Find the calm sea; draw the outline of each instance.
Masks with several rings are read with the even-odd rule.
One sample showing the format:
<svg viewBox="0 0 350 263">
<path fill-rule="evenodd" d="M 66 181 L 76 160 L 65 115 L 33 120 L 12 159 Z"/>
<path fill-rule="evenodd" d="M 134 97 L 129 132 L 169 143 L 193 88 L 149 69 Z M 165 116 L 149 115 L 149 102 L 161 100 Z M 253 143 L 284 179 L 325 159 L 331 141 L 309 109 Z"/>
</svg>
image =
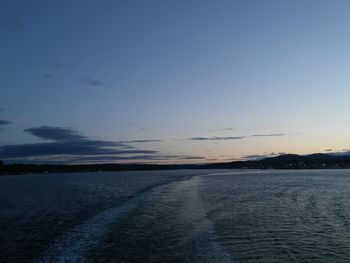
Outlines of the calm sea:
<svg viewBox="0 0 350 263">
<path fill-rule="evenodd" d="M 8 176 L 0 177 L 0 262 L 42 263 L 49 262 L 214 262 L 350 262 L 350 170 L 265 171 L 189 170 L 185 171 L 164 171 L 97 173 Z"/>
</svg>

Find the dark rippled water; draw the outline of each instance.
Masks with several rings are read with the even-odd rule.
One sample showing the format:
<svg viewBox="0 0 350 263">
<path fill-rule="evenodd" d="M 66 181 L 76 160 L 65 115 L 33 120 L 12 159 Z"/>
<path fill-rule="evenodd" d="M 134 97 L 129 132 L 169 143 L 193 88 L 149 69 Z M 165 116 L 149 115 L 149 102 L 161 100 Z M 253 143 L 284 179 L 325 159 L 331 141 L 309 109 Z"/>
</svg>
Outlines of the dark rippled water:
<svg viewBox="0 0 350 263">
<path fill-rule="evenodd" d="M 0 177 L 0 262 L 204 262 L 349 262 L 350 256 L 350 170 L 266 171 L 210 171 L 174 171 L 38 175 Z"/>
</svg>

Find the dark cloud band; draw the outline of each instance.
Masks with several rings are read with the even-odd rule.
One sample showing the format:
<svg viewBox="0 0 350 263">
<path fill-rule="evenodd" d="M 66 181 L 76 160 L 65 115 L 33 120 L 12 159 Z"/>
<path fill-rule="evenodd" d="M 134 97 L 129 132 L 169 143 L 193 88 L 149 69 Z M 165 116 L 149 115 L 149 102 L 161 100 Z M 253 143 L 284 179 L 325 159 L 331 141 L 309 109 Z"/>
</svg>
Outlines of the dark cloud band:
<svg viewBox="0 0 350 263">
<path fill-rule="evenodd" d="M 11 123 L 10 121 L 0 120 L 0 126 L 7 125 Z"/>
<path fill-rule="evenodd" d="M 86 139 L 86 137 L 79 134 L 78 133 L 77 131 L 69 129 L 57 127 L 45 126 L 39 126 L 41 127 L 37 127 L 26 129 L 24 131 L 34 136 L 44 139 L 59 141 L 64 141 L 77 140 Z"/>
<path fill-rule="evenodd" d="M 159 140 L 143 140 L 117 141 L 94 140 L 82 135 L 75 130 L 61 127 L 44 126 L 29 128 L 23 131 L 43 140 L 49 140 L 49 142 L 43 142 L 27 144 L 9 145 L 0 146 L 0 155 L 3 160 L 7 160 L 11 162 L 21 162 L 26 163 L 30 162 L 41 163 L 76 163 L 126 161 L 141 161 L 139 162 L 159 160 L 157 161 L 180 160 L 202 160 L 206 157 L 181 155 L 163 155 L 154 150 L 138 149 L 128 144 L 137 143 L 162 142 Z"/>
<path fill-rule="evenodd" d="M 91 156 L 109 156 L 132 155 L 136 158 L 141 154 L 147 155 L 159 153 L 158 151 L 150 150 L 137 149 L 124 143 L 102 140 L 92 140 L 87 137 L 80 134 L 77 131 L 70 129 L 58 127 L 44 126 L 35 127 L 24 130 L 25 132 L 44 140 L 50 140 L 51 142 L 11 145 L 5 145 L 0 147 L 0 155 L 2 159 L 17 158 L 24 158 L 56 156 L 78 156 L 82 157 Z"/>
</svg>

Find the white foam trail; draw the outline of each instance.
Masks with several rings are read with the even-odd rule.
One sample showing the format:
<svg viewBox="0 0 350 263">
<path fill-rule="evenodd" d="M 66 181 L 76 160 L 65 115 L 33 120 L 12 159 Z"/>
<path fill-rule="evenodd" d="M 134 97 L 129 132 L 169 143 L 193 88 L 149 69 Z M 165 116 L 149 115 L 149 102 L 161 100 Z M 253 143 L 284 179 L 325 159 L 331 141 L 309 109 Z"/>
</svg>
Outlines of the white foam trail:
<svg viewBox="0 0 350 263">
<path fill-rule="evenodd" d="M 223 248 L 215 239 L 215 235 L 214 226 L 206 214 L 206 212 L 199 194 L 199 188 L 202 182 L 202 176 L 195 176 L 190 179 L 178 182 L 177 181 L 173 190 L 178 199 L 183 199 L 183 208 L 178 211 L 179 220 L 183 221 L 186 225 L 190 225 L 192 230 L 183 238 L 188 239 L 189 243 L 197 243 L 194 253 L 197 259 L 192 262 L 199 262 L 197 263 L 210 262 L 232 263 L 232 260 L 229 255 L 225 252 Z"/>
<path fill-rule="evenodd" d="M 108 231 L 110 225 L 116 223 L 122 215 L 134 209 L 144 199 L 145 195 L 151 190 L 158 189 L 161 194 L 162 190 L 159 187 L 178 182 L 180 185 L 187 182 L 198 183 L 198 181 L 191 179 L 183 181 L 172 181 L 167 183 L 152 187 L 139 194 L 139 195 L 127 201 L 119 206 L 113 207 L 97 214 L 83 223 L 68 231 L 64 235 L 53 242 L 45 253 L 36 263 L 82 263 L 87 261 L 86 256 L 88 251 L 97 245 Z M 214 256 L 215 259 L 219 254 L 222 262 L 231 262 L 230 258 L 223 251 L 221 246 L 217 242 L 212 242 L 210 247 L 211 253 L 208 254 L 209 250 L 205 253 L 209 258 Z M 190 194 L 186 204 L 196 205 L 202 209 L 198 200 L 198 192 L 190 193 L 195 189 L 191 188 L 190 192 L 185 193 Z M 212 232 L 212 225 L 206 216 L 206 224 L 210 225 L 209 232 Z M 192 179 L 203 175 L 199 175 L 191 176 Z"/>
<path fill-rule="evenodd" d="M 120 216 L 134 208 L 137 205 L 140 195 L 128 201 L 120 206 L 111 208 L 98 214 L 74 228 L 58 239 L 51 245 L 43 257 L 36 262 L 39 263 L 77 263 L 86 262 L 85 256 L 87 251 L 97 244 L 108 230 L 109 225 L 116 222 Z"/>
<path fill-rule="evenodd" d="M 170 182 L 161 183 L 145 189 L 133 198 L 118 206 L 108 209 L 97 214 L 83 223 L 68 231 L 61 237 L 53 241 L 46 252 L 44 254 L 36 263 L 81 263 L 87 261 L 86 256 L 88 251 L 98 244 L 109 229 L 109 225 L 116 223 L 119 218 L 124 214 L 134 209 L 145 196 L 150 191 L 174 182 L 176 181 L 168 181 Z"/>
</svg>

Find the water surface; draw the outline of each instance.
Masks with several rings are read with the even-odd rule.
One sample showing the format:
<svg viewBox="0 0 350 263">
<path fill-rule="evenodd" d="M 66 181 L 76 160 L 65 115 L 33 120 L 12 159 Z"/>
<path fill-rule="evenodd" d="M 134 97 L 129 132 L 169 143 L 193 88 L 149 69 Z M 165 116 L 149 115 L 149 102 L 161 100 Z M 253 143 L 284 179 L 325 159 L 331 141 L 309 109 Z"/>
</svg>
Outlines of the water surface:
<svg viewBox="0 0 350 263">
<path fill-rule="evenodd" d="M 0 178 L 0 262 L 210 262 L 347 262 L 350 257 L 350 170 L 266 171 L 208 171 L 158 171 L 136 172 L 5 176 Z"/>
</svg>

